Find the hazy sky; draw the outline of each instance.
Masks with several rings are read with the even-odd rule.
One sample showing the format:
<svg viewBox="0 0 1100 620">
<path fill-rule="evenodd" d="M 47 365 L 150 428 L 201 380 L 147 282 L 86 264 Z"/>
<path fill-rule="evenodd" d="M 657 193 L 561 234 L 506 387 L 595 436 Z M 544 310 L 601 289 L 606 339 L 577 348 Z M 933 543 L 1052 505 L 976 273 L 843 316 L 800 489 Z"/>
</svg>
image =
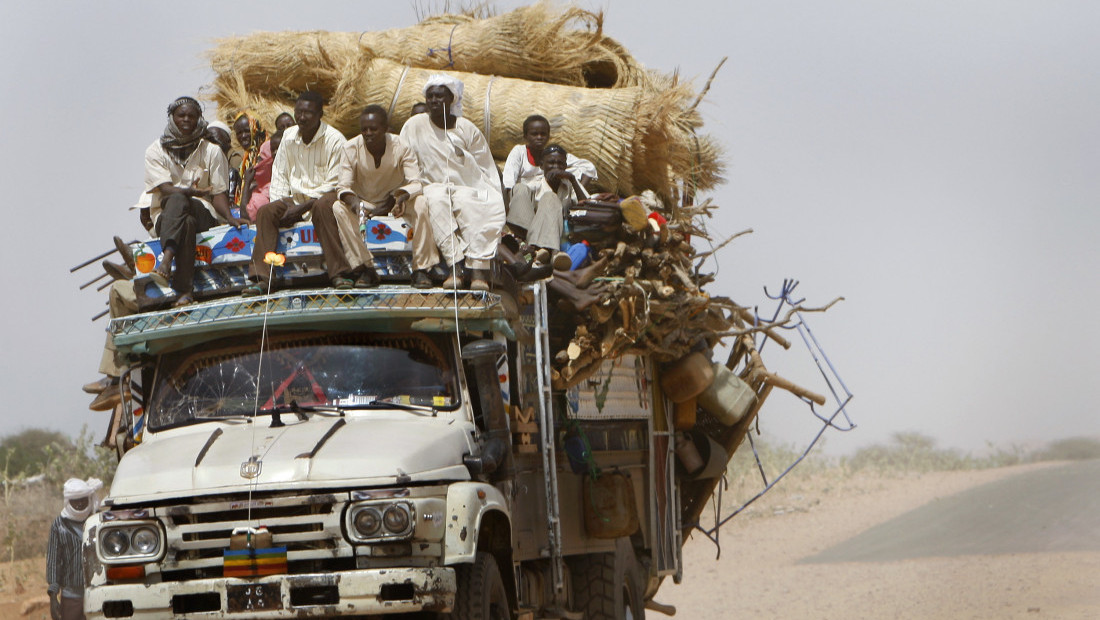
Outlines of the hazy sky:
<svg viewBox="0 0 1100 620">
<path fill-rule="evenodd" d="M 847 298 L 824 315 L 810 315 L 811 325 L 855 396 L 850 410 L 861 428 L 829 439 L 830 450 L 842 451 L 885 440 L 896 430 L 918 430 L 953 448 L 981 449 L 986 441 L 1027 444 L 1077 434 L 1100 435 L 1100 331 L 1091 315 L 1100 305 L 1097 198 L 1100 194 L 1100 5 L 1089 1 L 934 0 L 912 3 L 835 0 L 669 2 L 631 0 L 580 4 L 606 10 L 606 31 L 652 68 L 696 78 L 699 87 L 723 55 L 730 57 L 701 108 L 707 128 L 727 148 L 728 182 L 711 195 L 721 208 L 710 229 L 718 240 L 749 226 L 757 231 L 722 250 L 718 280 L 709 291 L 772 311 L 762 289 L 776 290 L 785 277 L 797 278 L 809 305 Z M 135 239 L 143 232 L 129 208 L 141 190 L 143 149 L 163 130 L 165 105 L 180 94 L 196 94 L 211 77 L 202 54 L 214 38 L 265 30 L 375 30 L 412 25 L 424 2 L 194 2 L 7 2 L 0 23 L 0 61 L 5 93 L 0 100 L 0 142 L 8 228 L 0 256 L 9 301 L 2 307 L 4 413 L 0 435 L 42 426 L 76 434 L 84 423 L 101 437 L 108 414 L 91 412 L 79 385 L 95 378 L 105 323 L 88 320 L 105 307 L 105 294 L 76 290 L 99 268 L 68 274 L 68 268 L 110 247 L 112 234 Z M 780 393 L 762 414 L 762 428 L 788 441 L 802 444 L 817 427 L 800 405 Z M 819 390 L 807 367 L 785 355 L 767 359 L 773 368 Z"/>
</svg>

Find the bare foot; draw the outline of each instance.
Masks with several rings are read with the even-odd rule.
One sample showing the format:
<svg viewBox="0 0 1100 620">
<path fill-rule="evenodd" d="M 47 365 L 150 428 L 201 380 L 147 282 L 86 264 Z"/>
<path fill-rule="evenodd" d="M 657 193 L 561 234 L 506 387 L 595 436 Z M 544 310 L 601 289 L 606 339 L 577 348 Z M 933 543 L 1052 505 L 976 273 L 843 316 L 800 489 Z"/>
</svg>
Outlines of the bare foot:
<svg viewBox="0 0 1100 620">
<path fill-rule="evenodd" d="M 149 275 L 162 286 L 170 286 L 172 277 L 172 265 L 174 258 L 175 251 L 171 248 L 164 249 L 160 265 Z"/>
</svg>

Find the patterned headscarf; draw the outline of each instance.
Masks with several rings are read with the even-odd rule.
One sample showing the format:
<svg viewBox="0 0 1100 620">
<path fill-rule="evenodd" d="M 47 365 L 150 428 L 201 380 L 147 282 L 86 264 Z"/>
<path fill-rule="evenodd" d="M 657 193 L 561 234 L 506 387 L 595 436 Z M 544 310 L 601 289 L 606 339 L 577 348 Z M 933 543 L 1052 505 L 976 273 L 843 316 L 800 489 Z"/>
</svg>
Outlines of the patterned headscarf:
<svg viewBox="0 0 1100 620">
<path fill-rule="evenodd" d="M 199 141 L 203 139 L 208 124 L 201 116 L 202 107 L 196 99 L 186 96 L 178 98 L 167 107 L 168 122 L 160 140 L 161 145 L 168 155 L 182 166 L 198 146 Z M 183 105 L 194 105 L 200 112 L 200 117 L 192 134 L 184 135 L 176 125 L 172 113 Z"/>
<path fill-rule="evenodd" d="M 234 197 L 234 203 L 239 205 L 243 194 L 243 180 L 248 169 L 253 168 L 258 163 L 260 147 L 268 138 L 267 133 L 262 127 L 257 119 L 245 112 L 241 112 L 233 120 L 234 127 L 241 118 L 247 118 L 249 127 L 249 133 L 251 138 L 250 145 L 245 151 L 238 169 L 242 182 L 236 189 Z"/>
</svg>

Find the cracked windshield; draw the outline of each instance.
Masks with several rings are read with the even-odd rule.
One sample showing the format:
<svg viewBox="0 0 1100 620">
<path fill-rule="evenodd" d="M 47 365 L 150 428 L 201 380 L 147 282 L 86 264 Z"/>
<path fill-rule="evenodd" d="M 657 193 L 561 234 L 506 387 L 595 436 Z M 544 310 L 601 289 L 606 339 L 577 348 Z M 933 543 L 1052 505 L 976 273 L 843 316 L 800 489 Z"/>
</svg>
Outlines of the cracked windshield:
<svg viewBox="0 0 1100 620">
<path fill-rule="evenodd" d="M 395 335 L 343 334 L 328 336 L 273 337 L 267 342 L 261 359 L 258 342 L 248 341 L 195 353 L 166 354 L 159 359 L 149 412 L 151 427 L 161 428 L 210 419 L 251 415 L 258 408 L 260 412 L 286 406 L 364 408 L 386 403 L 447 408 L 458 404 L 450 344 L 446 337 L 422 334 Z"/>
</svg>

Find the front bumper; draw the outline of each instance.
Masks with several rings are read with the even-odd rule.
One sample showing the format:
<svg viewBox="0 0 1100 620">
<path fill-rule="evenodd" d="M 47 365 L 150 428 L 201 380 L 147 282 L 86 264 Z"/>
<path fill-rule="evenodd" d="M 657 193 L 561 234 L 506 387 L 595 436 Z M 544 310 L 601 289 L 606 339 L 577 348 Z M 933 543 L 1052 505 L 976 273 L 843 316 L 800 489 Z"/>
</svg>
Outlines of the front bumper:
<svg viewBox="0 0 1100 620">
<path fill-rule="evenodd" d="M 456 584 L 454 568 L 397 568 L 358 570 L 333 573 L 282 575 L 248 579 L 236 578 L 218 578 L 151 584 L 127 584 L 107 585 L 86 589 L 84 601 L 85 613 L 88 619 L 115 618 L 150 619 L 155 618 L 273 618 L 336 617 L 347 615 L 380 615 L 424 610 L 442 612 L 450 611 L 454 603 Z M 234 588 L 234 601 L 229 600 L 229 587 L 269 585 L 265 592 L 274 592 L 274 584 L 278 585 L 277 595 L 257 604 L 268 609 L 256 609 L 255 604 L 242 595 L 243 588 Z"/>
</svg>

